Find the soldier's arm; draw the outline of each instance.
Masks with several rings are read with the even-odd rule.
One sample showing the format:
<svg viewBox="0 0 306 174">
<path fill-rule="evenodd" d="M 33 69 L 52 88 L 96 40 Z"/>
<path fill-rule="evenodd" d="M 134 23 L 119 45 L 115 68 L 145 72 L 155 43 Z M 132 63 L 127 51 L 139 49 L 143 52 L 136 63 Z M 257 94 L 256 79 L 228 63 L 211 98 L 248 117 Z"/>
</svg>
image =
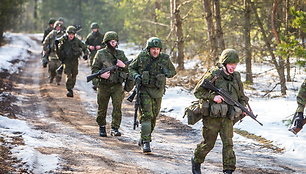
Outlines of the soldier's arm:
<svg viewBox="0 0 306 174">
<path fill-rule="evenodd" d="M 80 39 L 80 46 L 82 50 L 85 55 L 89 55 L 89 52 L 85 43 L 83 43 Z"/>
<path fill-rule="evenodd" d="M 103 58 L 103 54 L 99 51 L 98 51 L 95 56 L 93 60 L 92 69 L 91 67 L 92 73 L 96 73 L 97 72 L 103 68 L 103 64 L 101 60 Z"/>
<path fill-rule="evenodd" d="M 237 73 L 237 79 L 240 90 L 239 100 L 238 102 L 244 106 L 246 106 L 246 105 L 249 100 L 249 98 L 245 95 L 244 90 L 243 84 L 241 80 L 241 76 L 239 72 L 235 72 Z"/>
<path fill-rule="evenodd" d="M 167 57 L 168 61 L 168 67 L 167 68 L 168 72 L 166 73 L 166 77 L 169 78 L 170 78 L 176 75 L 176 71 L 174 66 L 169 57 L 170 56 L 167 56 L 168 58 Z"/>
<path fill-rule="evenodd" d="M 128 67 L 129 72 L 130 76 L 132 76 L 134 79 L 136 75 L 139 75 L 138 66 L 139 61 L 140 57 L 138 55 L 137 58 L 133 60 L 129 66 Z"/>
<path fill-rule="evenodd" d="M 306 101 L 306 79 L 305 79 L 299 90 L 297 97 L 297 102 L 298 106 L 296 112 L 304 112 Z"/>
<path fill-rule="evenodd" d="M 49 51 L 50 48 L 49 47 L 51 43 L 49 42 L 51 42 L 52 34 L 54 32 L 50 32 L 46 37 L 44 40 L 43 45 L 43 50 L 45 51 Z"/>
</svg>

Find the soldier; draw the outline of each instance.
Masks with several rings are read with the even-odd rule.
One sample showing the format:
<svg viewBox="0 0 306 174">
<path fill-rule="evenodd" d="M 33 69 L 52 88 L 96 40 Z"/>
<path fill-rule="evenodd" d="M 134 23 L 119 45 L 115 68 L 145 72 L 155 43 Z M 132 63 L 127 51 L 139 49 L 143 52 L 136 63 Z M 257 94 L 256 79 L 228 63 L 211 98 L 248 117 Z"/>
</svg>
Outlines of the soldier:
<svg viewBox="0 0 306 174">
<path fill-rule="evenodd" d="M 53 30 L 54 26 L 54 23 L 57 21 L 53 18 L 50 18 L 48 24 L 49 24 L 48 28 L 44 30 L 44 35 L 43 36 L 42 43 L 43 43 L 47 35 Z"/>
<path fill-rule="evenodd" d="M 57 21 L 59 21 L 62 25 L 62 31 L 66 32 L 64 31 L 66 31 L 66 26 L 65 28 L 64 22 L 65 22 L 63 17 L 59 17 Z"/>
<path fill-rule="evenodd" d="M 305 119 L 303 115 L 304 109 L 305 109 L 306 101 L 306 79 L 305 79 L 300 88 L 297 97 L 297 102 L 298 106 L 296 110 L 296 113 L 293 119 L 293 123 L 292 127 L 288 130 L 296 134 L 302 129 L 304 125 L 306 120 Z"/>
<path fill-rule="evenodd" d="M 61 40 L 60 38 L 59 49 L 59 53 L 58 53 L 61 60 L 64 65 L 64 72 L 66 75 L 66 81 L 67 97 L 73 97 L 73 90 L 78 72 L 78 58 L 82 55 L 82 51 L 84 53 L 84 57 L 83 55 L 84 60 L 87 60 L 89 54 L 86 46 L 82 41 L 75 37 L 76 32 L 76 28 L 73 26 L 69 26 L 66 31 L 67 35 L 64 35 Z"/>
<path fill-rule="evenodd" d="M 121 136 L 121 132 L 119 132 L 122 116 L 121 109 L 122 101 L 124 97 L 124 93 L 123 89 L 122 84 L 127 77 L 128 70 L 127 65 L 123 64 L 128 60 L 123 51 L 116 49 L 118 46 L 118 36 L 116 32 L 112 31 L 105 32 L 105 35 L 103 41 L 104 44 L 106 44 L 106 48 L 99 50 L 96 54 L 93 61 L 92 68 L 92 72 L 94 73 L 104 68 L 116 65 L 119 68 L 114 71 L 101 74 L 99 78 L 93 80 L 96 80 L 98 85 L 98 91 L 97 95 L 98 109 L 97 116 L 96 120 L 99 126 L 99 135 L 102 137 L 107 137 L 106 128 L 106 117 L 109 100 L 111 97 L 113 108 L 112 112 L 111 133 L 112 136 Z"/>
<path fill-rule="evenodd" d="M 154 129 L 156 123 L 156 119 L 159 114 L 160 109 L 163 95 L 165 91 L 166 78 L 172 78 L 176 73 L 175 68 L 170 60 L 169 55 L 161 52 L 162 48 L 162 43 L 160 39 L 156 37 L 152 37 L 147 40 L 146 47 L 129 66 L 129 71 L 135 80 L 141 83 L 140 92 L 140 109 L 141 137 L 139 141 L 139 145 L 142 149 L 144 153 L 151 152 L 150 145 L 151 139 L 151 135 Z"/>
<path fill-rule="evenodd" d="M 194 93 L 195 97 L 204 101 L 209 102 L 210 108 L 209 116 L 203 117 L 203 141 L 198 145 L 194 152 L 194 155 L 191 160 L 192 164 L 192 174 L 201 174 L 201 163 L 203 163 L 207 154 L 212 150 L 216 141 L 218 135 L 219 133 L 223 144 L 222 154 L 223 156 L 223 172 L 226 174 L 231 174 L 235 170 L 236 158 L 233 149 L 233 126 L 234 122 L 233 115 L 238 116 L 245 114 L 231 106 L 227 105 L 224 101 L 224 98 L 212 91 L 205 89 L 201 86 L 202 82 L 206 79 L 210 80 L 216 87 L 225 90 L 235 100 L 245 106 L 249 99 L 244 94 L 243 85 L 241 81 L 240 73 L 235 71 L 236 67 L 239 62 L 239 58 L 237 52 L 232 49 L 225 49 L 220 56 L 220 64 L 214 68 L 205 73 L 194 89 Z"/>
<path fill-rule="evenodd" d="M 49 33 L 43 43 L 44 56 L 43 59 L 47 59 L 48 60 L 43 60 L 43 62 L 48 62 L 48 69 L 50 81 L 51 84 L 56 76 L 56 81 L 57 85 L 60 85 L 61 78 L 61 74 L 57 74 L 56 71 L 57 68 L 61 65 L 61 61 L 59 59 L 58 55 L 56 54 L 57 48 L 57 46 L 55 42 L 56 38 L 58 38 L 64 35 L 64 31 L 63 33 L 61 29 L 62 24 L 60 22 L 56 21 L 54 24 L 54 30 Z"/>
<path fill-rule="evenodd" d="M 87 37 L 85 43 L 90 51 L 90 66 L 92 66 L 93 60 L 95 55 L 97 51 L 104 47 L 103 40 L 104 35 L 99 32 L 99 25 L 96 23 L 92 23 L 91 26 L 92 31 Z M 97 89 L 97 85 L 96 85 L 93 80 L 93 89 L 95 90 Z"/>
</svg>

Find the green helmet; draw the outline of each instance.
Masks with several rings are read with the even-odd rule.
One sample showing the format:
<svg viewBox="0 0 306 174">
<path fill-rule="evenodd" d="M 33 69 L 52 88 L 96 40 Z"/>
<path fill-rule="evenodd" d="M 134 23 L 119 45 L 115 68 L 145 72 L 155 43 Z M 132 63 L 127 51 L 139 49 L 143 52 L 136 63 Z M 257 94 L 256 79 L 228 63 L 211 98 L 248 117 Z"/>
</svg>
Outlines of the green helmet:
<svg viewBox="0 0 306 174">
<path fill-rule="evenodd" d="M 55 22 L 53 27 L 54 27 L 55 30 L 56 28 L 56 27 L 60 26 L 61 28 L 63 24 L 59 21 L 57 21 Z"/>
<path fill-rule="evenodd" d="M 106 43 L 111 40 L 114 40 L 119 41 L 118 36 L 119 35 L 115 32 L 113 31 L 109 31 L 105 33 L 103 40 L 104 43 Z"/>
<path fill-rule="evenodd" d="M 237 51 L 233 49 L 225 49 L 221 54 L 220 59 L 219 57 L 219 62 L 224 65 L 234 63 L 239 63 L 239 57 Z"/>
<path fill-rule="evenodd" d="M 71 33 L 75 34 L 76 32 L 76 28 L 73 26 L 68 26 L 66 30 L 66 33 L 70 34 Z"/>
<path fill-rule="evenodd" d="M 146 49 L 149 49 L 155 47 L 162 49 L 162 42 L 159 38 L 155 37 L 152 37 L 148 39 L 146 45 Z"/>
<path fill-rule="evenodd" d="M 96 23 L 92 23 L 91 25 L 91 29 L 99 29 L 99 25 Z"/>
<path fill-rule="evenodd" d="M 54 24 L 56 21 L 56 19 L 52 18 L 50 18 L 48 22 L 48 24 Z"/>
<path fill-rule="evenodd" d="M 60 21 L 64 22 L 64 18 L 63 17 L 59 17 L 58 20 L 59 21 Z"/>
</svg>

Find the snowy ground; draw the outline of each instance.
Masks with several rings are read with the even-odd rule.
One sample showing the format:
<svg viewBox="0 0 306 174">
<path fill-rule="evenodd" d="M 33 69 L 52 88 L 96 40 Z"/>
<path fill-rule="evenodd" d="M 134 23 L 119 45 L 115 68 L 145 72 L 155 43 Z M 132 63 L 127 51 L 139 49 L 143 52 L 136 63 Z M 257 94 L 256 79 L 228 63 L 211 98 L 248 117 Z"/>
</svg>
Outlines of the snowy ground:
<svg viewBox="0 0 306 174">
<path fill-rule="evenodd" d="M 280 95 L 279 86 L 272 92 L 265 97 L 266 92 L 273 88 L 277 81 L 275 70 L 269 71 L 275 67 L 269 65 L 255 64 L 253 68 L 253 73 L 257 75 L 254 81 L 253 89 L 246 90 L 247 95 L 250 96 L 250 104 L 253 110 L 258 116 L 258 120 L 264 124 L 262 127 L 250 118 L 246 117 L 241 123 L 236 125 L 235 127 L 265 138 L 272 141 L 275 146 L 286 149 L 280 154 L 269 154 L 279 159 L 289 163 L 299 161 L 300 165 L 306 166 L 306 150 L 304 147 L 306 144 L 306 129 L 302 130 L 297 136 L 288 131 L 286 125 L 281 121 L 292 117 L 290 115 L 294 113 L 297 105 L 295 99 L 297 91 L 305 77 L 305 73 L 303 69 L 293 67 L 292 70 L 295 82 L 288 82 L 287 86 L 289 90 L 287 96 L 283 97 L 274 97 Z M 12 119 L 0 115 L 0 136 L 8 141 L 16 136 L 22 136 L 24 140 L 24 145 L 12 146 L 13 155 L 27 164 L 24 165 L 35 173 L 52 171 L 58 167 L 59 157 L 55 155 L 42 154 L 35 148 L 39 146 L 56 147 L 61 146 L 61 142 L 53 139 L 52 133 L 48 133 L 35 130 L 24 121 L 20 120 Z M 12 73 L 17 73 L 20 67 L 24 66 L 25 60 L 32 58 L 28 52 L 37 52 L 41 49 L 30 37 L 35 37 L 40 39 L 41 35 L 19 34 L 6 33 L 5 36 L 11 40 L 9 44 L 0 48 L 0 71 Z M 172 87 L 167 89 L 166 93 L 163 99 L 161 112 L 166 114 L 179 120 L 186 124 L 187 120 L 182 118 L 184 112 L 184 108 L 190 104 L 195 98 L 192 93 L 180 87 Z M 134 58 L 139 51 L 125 44 L 121 44 L 119 48 L 123 49 L 129 58 Z M 248 140 L 238 135 L 234 135 L 234 141 L 252 144 L 257 143 L 251 140 Z M 193 68 L 199 61 L 188 61 L 187 68 Z M 201 128 L 201 122 L 191 127 L 199 131 Z M 91 96 L 87 98 L 95 106 L 94 98 Z M 242 65 L 238 67 L 238 71 L 244 71 L 245 67 Z M 79 82 L 77 89 L 86 84 L 84 79 L 84 84 Z M 79 91 L 80 95 L 86 98 L 86 93 Z M 17 63 L 13 61 L 20 59 L 21 56 L 24 60 Z M 0 95 L 0 101 L 5 94 L 5 92 Z M 87 111 L 93 114 L 95 110 Z"/>
</svg>

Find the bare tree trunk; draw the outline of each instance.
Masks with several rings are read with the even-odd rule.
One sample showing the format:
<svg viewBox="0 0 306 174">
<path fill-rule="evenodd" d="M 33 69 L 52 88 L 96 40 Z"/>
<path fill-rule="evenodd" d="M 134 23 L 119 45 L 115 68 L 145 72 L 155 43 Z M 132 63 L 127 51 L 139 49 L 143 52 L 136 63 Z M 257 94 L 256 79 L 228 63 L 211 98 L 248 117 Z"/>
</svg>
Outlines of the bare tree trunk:
<svg viewBox="0 0 306 174">
<path fill-rule="evenodd" d="M 205 17 L 207 26 L 207 33 L 210 44 L 210 59 L 208 60 L 212 60 L 214 64 L 217 62 L 217 56 L 218 58 L 217 51 L 217 45 L 216 38 L 214 32 L 215 31 L 213 23 L 213 19 L 211 5 L 211 0 L 203 0 L 203 4 Z"/>
<path fill-rule="evenodd" d="M 174 43 L 172 37 L 173 33 L 177 32 L 176 31 L 175 20 L 174 14 L 175 12 L 175 8 L 174 1 L 176 0 L 170 0 L 170 19 L 171 17 L 170 24 L 170 31 L 167 37 L 167 40 L 171 42 L 169 42 L 171 50 L 170 51 L 171 56 L 171 60 L 176 63 L 177 63 L 177 53 L 175 49 L 176 45 L 175 41 Z"/>
<path fill-rule="evenodd" d="M 177 48 L 178 52 L 177 61 L 178 65 L 177 69 L 179 70 L 183 70 L 184 68 L 184 41 L 183 34 L 182 23 L 182 19 L 180 15 L 180 11 L 178 7 L 179 7 L 180 3 L 180 0 L 174 0 L 175 12 L 174 11 L 175 20 L 176 32 Z"/>
<path fill-rule="evenodd" d="M 220 0 L 214 0 L 215 15 L 216 27 L 216 37 L 220 53 L 221 53 L 221 51 L 225 49 L 225 44 L 224 40 L 222 27 L 221 24 L 220 7 Z"/>
<path fill-rule="evenodd" d="M 285 35 L 288 36 L 289 24 L 289 4 L 290 6 L 289 0 L 286 0 L 285 5 Z M 290 69 L 290 56 L 287 56 L 286 59 L 286 63 L 287 81 L 289 82 L 293 81 L 291 80 Z"/>
<path fill-rule="evenodd" d="M 250 35 L 251 27 L 250 21 L 251 19 L 251 15 L 250 0 L 244 0 L 245 11 L 244 12 L 244 32 L 245 50 L 244 48 L 246 59 L 245 57 L 246 69 L 246 82 L 251 84 L 253 83 L 252 70 L 252 58 L 251 41 Z"/>
<path fill-rule="evenodd" d="M 286 88 L 284 72 L 284 67 L 281 67 L 278 63 L 277 61 L 269 40 L 267 37 L 267 36 L 260 18 L 259 17 L 259 16 L 253 2 L 251 2 L 251 6 L 256 18 L 258 24 L 260 28 L 263 35 L 263 38 L 266 45 L 269 53 L 272 59 L 272 61 L 275 66 L 279 76 L 281 88 L 281 92 L 283 96 L 284 95 L 286 94 Z"/>
</svg>

